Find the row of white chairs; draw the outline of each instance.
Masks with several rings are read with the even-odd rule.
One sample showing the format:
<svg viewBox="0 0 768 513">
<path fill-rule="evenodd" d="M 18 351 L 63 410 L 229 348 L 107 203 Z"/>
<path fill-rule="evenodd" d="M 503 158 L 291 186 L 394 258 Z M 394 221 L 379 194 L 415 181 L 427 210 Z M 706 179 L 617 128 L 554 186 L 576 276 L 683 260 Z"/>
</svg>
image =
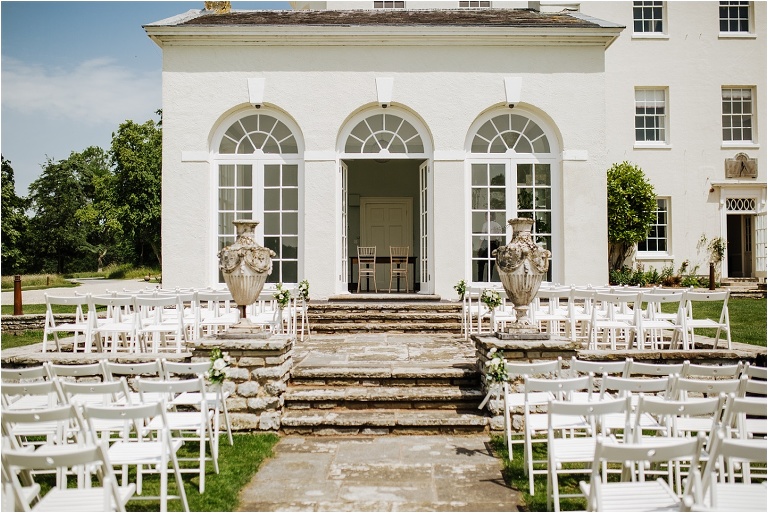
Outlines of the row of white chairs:
<svg viewBox="0 0 768 513">
<path fill-rule="evenodd" d="M 544 473 L 535 465 L 544 464 L 545 460 L 537 461 L 533 456 L 533 444 L 547 441 L 536 436 L 547 434 L 547 415 L 541 412 L 551 400 L 562 400 L 566 397 L 576 403 L 582 403 L 631 396 L 635 404 L 640 394 L 659 394 L 666 400 L 685 402 L 692 398 L 731 393 L 739 397 L 750 395 L 762 396 L 762 404 L 765 405 L 766 385 L 766 368 L 742 364 L 723 366 L 698 365 L 687 362 L 679 364 L 655 364 L 636 362 L 629 359 L 623 362 L 602 362 L 584 361 L 573 358 L 567 368 L 560 359 L 533 363 L 521 362 L 507 362 L 506 367 L 509 381 L 503 384 L 505 433 L 510 459 L 514 445 L 521 444 L 524 448 L 524 462 L 529 479 L 530 494 L 534 493 L 534 475 Z M 687 431 L 709 431 L 713 422 L 711 418 L 681 423 L 678 427 Z M 624 422 L 634 423 L 634 417 L 625 420 L 621 414 L 606 418 L 603 427 L 624 432 L 627 427 Z M 645 415 L 637 416 L 638 429 L 660 429 L 659 422 Z M 513 430 L 513 413 L 523 414 L 523 430 Z M 750 429 L 762 429 L 753 425 L 757 422 L 750 420 Z"/>
<path fill-rule="evenodd" d="M 49 364 L 30 369 L 3 369 L 2 406 L 2 420 L 4 444 L 12 449 L 25 450 L 31 446 L 38 452 L 49 450 L 52 445 L 57 446 L 83 442 L 82 433 L 91 433 L 91 441 L 103 440 L 109 443 L 107 453 L 112 464 L 122 469 L 122 487 L 128 487 L 128 466 L 138 465 L 135 491 L 140 496 L 142 492 L 141 477 L 148 465 L 174 472 L 183 508 L 188 511 L 180 474 L 188 472 L 198 474 L 200 493 L 205 491 L 205 462 L 213 462 L 214 471 L 218 474 L 218 452 L 220 417 L 224 417 L 230 444 L 233 443 L 226 405 L 227 392 L 220 388 L 206 389 L 203 376 L 209 366 L 209 362 L 185 363 L 158 360 L 139 364 L 123 364 L 103 361 L 99 364 L 53 366 Z M 175 455 L 179 448 L 187 441 L 198 442 L 199 455 L 184 458 Z M 161 470 L 161 510 L 165 512 L 168 498 L 167 473 Z M 70 407 L 82 417 L 80 423 L 69 414 L 62 421 L 63 409 Z M 196 467 L 182 467 L 177 462 L 195 461 Z M 128 387 L 127 376 L 131 377 L 135 391 Z M 161 451 L 163 437 L 167 438 L 165 451 Z M 138 439 L 145 443 L 137 447 L 132 445 Z M 105 381 L 94 380 L 101 375 L 109 379 Z"/>
<path fill-rule="evenodd" d="M 229 291 L 207 289 L 170 291 L 159 289 L 106 291 L 104 295 L 89 295 L 56 296 L 46 294 L 46 314 L 43 338 L 43 353 L 48 350 L 49 342 L 54 343 L 56 351 L 61 351 L 60 334 L 73 335 L 73 352 L 125 352 L 136 353 L 183 352 L 191 340 L 224 332 L 240 320 L 240 314 Z M 256 302 L 245 309 L 249 322 L 276 333 L 289 333 L 302 338 L 310 332 L 306 302 L 298 295 L 298 288 L 288 289 L 291 293 L 291 300 L 286 308 L 280 308 L 274 296 L 274 289 L 266 288 Z M 75 307 L 75 319 L 65 322 L 59 322 L 54 312 L 56 306 Z"/>
<path fill-rule="evenodd" d="M 716 330 L 713 348 L 717 348 L 722 335 L 730 350 L 732 345 L 728 302 L 731 291 L 697 291 L 690 289 L 641 288 L 637 287 L 582 287 L 545 284 L 539 290 L 529 309 L 529 318 L 542 331 L 562 335 L 574 341 L 581 339 L 589 349 L 648 349 L 679 348 L 687 350 L 696 348 L 695 330 L 708 328 Z M 489 284 L 489 288 L 500 293 L 503 303 L 491 311 L 480 300 L 484 288 L 469 287 L 464 297 L 462 330 L 465 338 L 474 333 L 480 334 L 504 329 L 506 323 L 515 321 L 514 308 L 505 301 L 506 294 L 498 284 Z M 705 302 L 720 302 L 721 306 L 719 319 L 697 318 L 693 314 L 694 304 Z"/>
</svg>

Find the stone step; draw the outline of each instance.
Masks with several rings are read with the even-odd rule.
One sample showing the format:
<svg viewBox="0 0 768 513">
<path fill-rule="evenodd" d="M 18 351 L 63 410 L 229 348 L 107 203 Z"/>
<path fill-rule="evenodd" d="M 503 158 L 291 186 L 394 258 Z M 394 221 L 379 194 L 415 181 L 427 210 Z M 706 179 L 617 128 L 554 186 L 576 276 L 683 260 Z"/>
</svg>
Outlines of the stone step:
<svg viewBox="0 0 768 513">
<path fill-rule="evenodd" d="M 313 313 L 309 316 L 310 322 L 318 322 L 322 321 L 331 322 L 357 322 L 360 320 L 365 320 L 371 322 L 416 322 L 420 321 L 461 323 L 462 318 L 460 313 L 447 312 L 394 312 L 374 311 L 370 312 L 358 311 L 347 312 L 343 311 L 327 311 Z"/>
<path fill-rule="evenodd" d="M 290 411 L 285 412 L 281 420 L 281 430 L 287 434 L 315 434 L 319 435 L 360 434 L 378 435 L 408 433 L 412 434 L 485 432 L 488 428 L 489 421 L 487 416 L 479 411 L 374 409 L 347 411 L 328 410 Z"/>
<path fill-rule="evenodd" d="M 438 323 L 420 322 L 416 323 L 412 322 L 408 323 L 398 322 L 381 322 L 377 323 L 363 322 L 347 323 L 311 323 L 311 329 L 313 333 L 329 334 L 368 333 L 405 333 L 428 334 L 444 333 L 457 334 L 461 332 L 461 323 L 450 323 L 444 322 Z"/>
<path fill-rule="evenodd" d="M 349 366 L 305 366 L 299 365 L 293 368 L 291 384 L 298 386 L 334 386 L 338 385 L 353 386 L 437 386 L 441 385 L 464 386 L 474 386 L 479 383 L 480 375 L 474 364 L 466 363 L 450 367 L 442 366 L 414 365 L 400 366 L 360 364 Z"/>
<path fill-rule="evenodd" d="M 427 408 L 460 410 L 475 407 L 482 401 L 484 395 L 479 388 L 435 385 L 407 387 L 403 386 L 349 386 L 321 387 L 291 386 L 284 395 L 285 405 L 288 410 L 296 410 L 341 408 L 357 410 L 371 408 L 423 409 Z"/>
</svg>

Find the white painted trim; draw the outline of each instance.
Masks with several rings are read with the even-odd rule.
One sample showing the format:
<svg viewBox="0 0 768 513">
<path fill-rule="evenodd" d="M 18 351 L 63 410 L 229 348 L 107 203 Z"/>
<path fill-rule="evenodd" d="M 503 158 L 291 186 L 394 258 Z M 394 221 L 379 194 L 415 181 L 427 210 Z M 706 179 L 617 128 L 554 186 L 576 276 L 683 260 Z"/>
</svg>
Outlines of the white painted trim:
<svg viewBox="0 0 768 513">
<path fill-rule="evenodd" d="M 210 156 L 209 152 L 203 151 L 181 151 L 181 162 L 209 162 Z"/>
</svg>

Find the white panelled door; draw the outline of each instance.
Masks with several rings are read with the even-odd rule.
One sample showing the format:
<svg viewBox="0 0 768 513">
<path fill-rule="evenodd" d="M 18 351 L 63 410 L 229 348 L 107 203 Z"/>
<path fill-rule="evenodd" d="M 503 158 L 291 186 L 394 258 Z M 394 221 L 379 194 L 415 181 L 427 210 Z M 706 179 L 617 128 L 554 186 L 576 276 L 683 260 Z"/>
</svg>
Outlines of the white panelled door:
<svg viewBox="0 0 768 513">
<path fill-rule="evenodd" d="M 405 197 L 401 198 L 361 198 L 361 246 L 377 246 L 376 256 L 389 258 L 389 246 L 410 246 L 410 255 L 413 255 L 413 217 L 412 198 Z M 389 283 L 389 274 L 390 268 L 388 263 L 383 264 L 379 263 L 376 268 L 376 280 L 379 290 L 388 288 Z M 409 267 L 409 288 L 413 287 L 412 267 Z"/>
</svg>

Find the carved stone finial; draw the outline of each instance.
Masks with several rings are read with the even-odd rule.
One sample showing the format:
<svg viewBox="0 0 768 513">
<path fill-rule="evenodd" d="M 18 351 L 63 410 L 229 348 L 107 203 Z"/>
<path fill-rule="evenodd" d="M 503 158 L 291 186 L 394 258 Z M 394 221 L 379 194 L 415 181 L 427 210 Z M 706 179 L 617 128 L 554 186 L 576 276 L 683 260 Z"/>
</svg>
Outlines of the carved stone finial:
<svg viewBox="0 0 768 513">
<path fill-rule="evenodd" d="M 231 1 L 204 1 L 205 11 L 212 11 L 218 14 L 223 14 L 231 12 Z"/>
</svg>

